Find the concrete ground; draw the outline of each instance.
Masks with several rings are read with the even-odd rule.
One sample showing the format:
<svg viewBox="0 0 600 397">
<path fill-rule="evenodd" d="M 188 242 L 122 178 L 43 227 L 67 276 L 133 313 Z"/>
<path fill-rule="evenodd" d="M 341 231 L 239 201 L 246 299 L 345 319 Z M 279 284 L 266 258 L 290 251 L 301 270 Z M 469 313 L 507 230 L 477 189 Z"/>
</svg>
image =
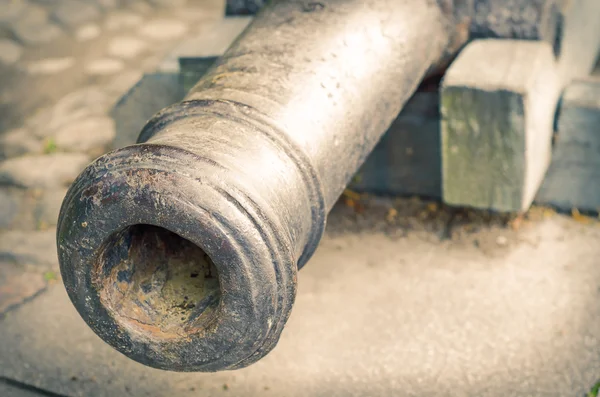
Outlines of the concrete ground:
<svg viewBox="0 0 600 397">
<path fill-rule="evenodd" d="M 210 374 L 183 374 L 154 370 L 131 361 L 102 342 L 82 321 L 69 301 L 59 276 L 54 235 L 59 206 L 70 182 L 92 158 L 110 149 L 116 132 L 108 113 L 113 104 L 147 70 L 153 70 L 171 46 L 187 34 L 208 29 L 218 18 L 220 1 L 92 1 L 101 12 L 88 11 L 84 19 L 48 8 L 52 1 L 18 2 L 31 6 L 20 10 L 19 25 L 1 25 L 7 8 L 0 9 L 0 290 L 0 397 L 71 396 L 352 396 L 587 396 L 600 377 L 600 221 L 576 213 L 572 216 L 559 215 L 548 209 L 535 208 L 523 218 L 496 217 L 484 213 L 452 210 L 435 203 L 416 200 L 346 196 L 329 217 L 327 233 L 314 257 L 299 274 L 299 292 L 292 315 L 277 348 L 257 364 L 239 371 Z M 42 21 L 47 32 L 60 30 L 55 37 L 33 34 L 26 24 Z"/>
<path fill-rule="evenodd" d="M 401 212 L 412 204 L 406 201 L 397 202 L 385 201 L 368 204 L 359 216 L 341 203 L 331 216 L 329 230 L 316 255 L 300 273 L 298 297 L 290 320 L 277 348 L 262 361 L 244 370 L 212 374 L 180 374 L 154 370 L 133 362 L 103 343 L 81 320 L 68 299 L 60 281 L 52 282 L 42 295 L 12 311 L 0 322 L 0 376 L 64 396 L 515 396 L 585 396 L 600 376 L 600 308 L 599 225 L 595 222 L 584 223 L 552 213 L 521 225 L 518 230 L 468 221 L 453 228 L 448 239 L 444 239 L 445 225 L 437 214 L 411 216 Z M 398 212 L 396 219 L 388 219 L 392 205 Z"/>
</svg>

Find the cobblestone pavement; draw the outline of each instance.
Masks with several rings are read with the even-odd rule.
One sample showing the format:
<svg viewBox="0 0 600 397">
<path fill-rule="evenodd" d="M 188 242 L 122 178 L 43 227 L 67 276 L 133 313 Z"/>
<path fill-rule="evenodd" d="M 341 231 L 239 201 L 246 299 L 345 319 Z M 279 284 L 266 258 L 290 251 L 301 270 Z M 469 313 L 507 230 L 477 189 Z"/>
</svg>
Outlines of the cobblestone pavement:
<svg viewBox="0 0 600 397">
<path fill-rule="evenodd" d="M 39 294 L 58 277 L 55 241 L 55 227 L 62 200 L 70 183 L 91 160 L 110 149 L 115 135 L 114 123 L 108 113 L 118 99 L 147 71 L 153 70 L 172 45 L 184 36 L 206 30 L 223 15 L 224 3 L 218 0 L 174 1 L 149 0 L 145 2 L 124 0 L 52 1 L 0 0 L 0 189 L 0 314 Z"/>
<path fill-rule="evenodd" d="M 445 242 L 439 231 L 447 232 L 447 219 L 437 213 L 435 222 L 422 213 L 437 211 L 429 205 L 413 207 L 410 200 L 374 206 L 369 215 L 356 215 L 343 206 L 333 215 L 328 235 L 314 260 L 301 274 L 298 302 L 280 346 L 264 360 L 244 371 L 207 375 L 174 374 L 151 370 L 122 357 L 99 340 L 77 316 L 60 283 L 55 243 L 55 228 L 60 206 L 69 184 L 92 159 L 110 149 L 116 132 L 108 110 L 146 72 L 155 68 L 171 46 L 186 35 L 209 29 L 222 15 L 222 0 L 78 0 L 0 0 L 0 396 L 121 396 L 263 395 L 360 396 L 408 395 L 423 396 L 582 396 L 600 376 L 598 313 L 600 278 L 598 267 L 600 229 L 596 221 L 581 217 L 574 219 L 554 214 L 530 222 L 523 232 L 496 226 L 473 224 Z"/>
</svg>

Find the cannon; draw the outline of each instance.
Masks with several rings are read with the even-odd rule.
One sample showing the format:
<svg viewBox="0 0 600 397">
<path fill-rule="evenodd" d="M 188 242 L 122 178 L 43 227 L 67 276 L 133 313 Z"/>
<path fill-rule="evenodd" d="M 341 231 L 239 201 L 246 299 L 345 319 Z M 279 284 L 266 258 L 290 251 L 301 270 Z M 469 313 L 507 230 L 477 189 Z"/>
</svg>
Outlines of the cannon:
<svg viewBox="0 0 600 397">
<path fill-rule="evenodd" d="M 143 128 L 136 144 L 107 153 L 90 164 L 75 181 L 64 199 L 57 228 L 57 245 L 63 281 L 74 306 L 93 331 L 114 348 L 137 362 L 164 370 L 210 372 L 243 368 L 261 359 L 275 347 L 293 307 L 297 284 L 297 274 L 314 252 L 324 231 L 327 213 L 421 82 L 441 74 L 472 38 L 493 37 L 546 41 L 555 54 L 560 53 L 561 23 L 559 1 L 549 0 L 326 0 L 314 1 L 286 0 L 269 3 L 181 101 L 157 113 Z"/>
</svg>

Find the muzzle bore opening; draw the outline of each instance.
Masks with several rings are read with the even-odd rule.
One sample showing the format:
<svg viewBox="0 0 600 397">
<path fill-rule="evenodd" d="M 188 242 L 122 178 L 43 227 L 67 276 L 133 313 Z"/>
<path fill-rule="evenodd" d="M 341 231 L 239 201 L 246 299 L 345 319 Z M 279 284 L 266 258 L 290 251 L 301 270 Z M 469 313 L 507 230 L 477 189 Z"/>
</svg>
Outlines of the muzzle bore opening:
<svg viewBox="0 0 600 397">
<path fill-rule="evenodd" d="M 130 226 L 110 236 L 102 247 L 95 263 L 93 278 L 101 302 L 113 318 L 131 334 L 151 340 L 179 339 L 204 331 L 216 317 L 220 308 L 221 293 L 218 275 L 215 265 L 206 253 L 198 246 L 186 239 L 164 228 L 145 224 L 139 224 Z"/>
</svg>

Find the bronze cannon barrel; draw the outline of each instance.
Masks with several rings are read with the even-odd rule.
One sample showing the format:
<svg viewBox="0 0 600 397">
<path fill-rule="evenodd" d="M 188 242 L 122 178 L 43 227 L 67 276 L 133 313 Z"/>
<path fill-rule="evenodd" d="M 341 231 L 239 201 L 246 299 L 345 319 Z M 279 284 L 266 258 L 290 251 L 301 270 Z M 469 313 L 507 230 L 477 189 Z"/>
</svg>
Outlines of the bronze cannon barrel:
<svg viewBox="0 0 600 397">
<path fill-rule="evenodd" d="M 468 38 L 473 6 L 470 1 L 430 0 L 289 0 L 270 3 L 182 101 L 161 111 L 144 127 L 137 144 L 113 151 L 94 161 L 74 182 L 63 203 L 56 235 L 62 276 L 70 298 L 84 320 L 105 341 L 128 357 L 149 366 L 174 371 L 215 371 L 245 367 L 259 360 L 276 346 L 295 300 L 297 271 L 311 258 L 322 236 L 328 211 L 425 75 L 446 62 Z"/>
</svg>

